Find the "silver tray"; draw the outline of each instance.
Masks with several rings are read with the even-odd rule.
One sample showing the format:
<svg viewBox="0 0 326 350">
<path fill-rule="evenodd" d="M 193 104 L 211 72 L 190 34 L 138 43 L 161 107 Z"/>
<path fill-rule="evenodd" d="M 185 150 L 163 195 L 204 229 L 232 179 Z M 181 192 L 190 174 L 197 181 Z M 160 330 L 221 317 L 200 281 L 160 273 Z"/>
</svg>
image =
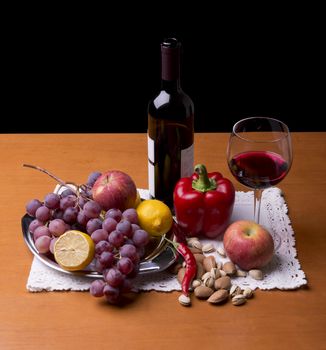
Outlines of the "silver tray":
<svg viewBox="0 0 326 350">
<path fill-rule="evenodd" d="M 163 237 L 155 244 L 155 248 L 140 262 L 139 274 L 151 273 L 155 273 L 163 271 L 173 264 L 176 261 L 177 257 L 176 253 L 173 247 Z M 39 253 L 34 243 L 33 237 L 29 230 L 29 225 L 34 218 L 26 214 L 21 218 L 22 230 L 24 239 L 28 247 L 35 257 L 43 263 L 51 268 L 64 273 L 72 275 L 97 278 L 101 278 L 102 274 L 92 270 L 90 266 L 84 270 L 74 271 L 73 272 L 62 269 L 54 260 L 52 254 L 43 254 Z M 172 234 L 170 234 L 168 239 L 172 239 Z"/>
</svg>

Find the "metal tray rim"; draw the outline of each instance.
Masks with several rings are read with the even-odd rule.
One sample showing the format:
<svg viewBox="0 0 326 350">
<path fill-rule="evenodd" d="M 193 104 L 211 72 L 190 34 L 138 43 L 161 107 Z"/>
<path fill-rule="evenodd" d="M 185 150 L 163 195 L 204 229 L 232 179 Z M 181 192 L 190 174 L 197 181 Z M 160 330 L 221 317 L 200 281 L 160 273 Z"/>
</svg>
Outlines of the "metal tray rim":
<svg viewBox="0 0 326 350">
<path fill-rule="evenodd" d="M 55 270 L 71 275 L 95 278 L 101 278 L 104 276 L 102 274 L 97 272 L 90 269 L 81 270 L 77 271 L 67 271 L 62 268 L 46 254 L 40 254 L 35 246 L 34 241 L 32 235 L 29 230 L 29 224 L 34 218 L 25 213 L 21 220 L 22 229 L 24 241 L 29 249 L 37 259 L 49 267 Z M 139 270 L 139 274 L 154 273 L 163 271 L 173 264 L 177 260 L 177 255 L 174 248 L 168 242 L 164 243 L 160 242 L 158 246 L 147 258 L 140 262 Z"/>
</svg>

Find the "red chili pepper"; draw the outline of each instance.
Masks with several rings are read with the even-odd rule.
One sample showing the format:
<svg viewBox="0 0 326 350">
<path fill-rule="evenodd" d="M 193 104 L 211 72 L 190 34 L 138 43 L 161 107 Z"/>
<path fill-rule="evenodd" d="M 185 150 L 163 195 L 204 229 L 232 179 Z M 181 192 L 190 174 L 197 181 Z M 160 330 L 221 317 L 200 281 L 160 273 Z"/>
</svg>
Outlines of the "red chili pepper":
<svg viewBox="0 0 326 350">
<path fill-rule="evenodd" d="M 173 228 L 172 228 L 174 236 L 175 236 L 176 240 L 178 243 L 182 243 L 187 244 L 186 237 L 185 233 L 178 224 L 174 221 L 173 222 Z"/>
<path fill-rule="evenodd" d="M 184 295 L 188 296 L 189 292 L 190 285 L 197 272 L 197 266 L 196 261 L 193 254 L 186 244 L 182 243 L 177 243 L 177 251 L 181 254 L 184 259 L 186 263 L 186 271 L 184 277 L 182 281 L 182 291 Z"/>
<path fill-rule="evenodd" d="M 221 173 L 217 172 L 208 173 L 204 165 L 197 165 L 195 168 L 195 173 L 190 177 L 181 178 L 177 183 L 174 190 L 174 205 L 176 217 L 178 223 L 187 236 L 195 236 L 204 235 L 210 238 L 215 238 L 223 233 L 227 227 L 233 210 L 235 195 L 235 190 L 231 181 L 223 177 Z"/>
<path fill-rule="evenodd" d="M 183 258 L 186 263 L 186 269 L 184 277 L 181 285 L 183 294 L 187 296 L 188 296 L 189 292 L 190 284 L 195 276 L 196 276 L 197 270 L 197 264 L 194 256 L 190 249 L 188 247 L 185 240 L 182 242 L 175 242 L 168 240 L 170 239 L 164 238 L 168 241 L 175 247 L 177 251 Z M 174 234 L 179 229 L 177 224 L 174 224 Z M 178 240 L 183 237 L 181 236 L 180 236 L 176 238 Z M 183 231 L 178 231 L 179 233 Z"/>
</svg>

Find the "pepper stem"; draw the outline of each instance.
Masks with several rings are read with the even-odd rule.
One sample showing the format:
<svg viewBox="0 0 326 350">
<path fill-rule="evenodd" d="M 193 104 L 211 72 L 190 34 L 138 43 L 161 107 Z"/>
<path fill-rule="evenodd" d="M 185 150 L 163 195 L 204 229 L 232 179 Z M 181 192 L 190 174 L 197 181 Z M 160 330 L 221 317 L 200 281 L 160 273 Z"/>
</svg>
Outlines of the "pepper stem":
<svg viewBox="0 0 326 350">
<path fill-rule="evenodd" d="M 193 180 L 192 184 L 192 188 L 201 192 L 206 192 L 211 190 L 215 190 L 217 187 L 216 182 L 215 180 L 208 177 L 208 175 L 207 170 L 205 166 L 201 164 L 199 164 L 194 167 L 194 171 L 198 174 L 199 178 L 195 180 Z"/>
</svg>

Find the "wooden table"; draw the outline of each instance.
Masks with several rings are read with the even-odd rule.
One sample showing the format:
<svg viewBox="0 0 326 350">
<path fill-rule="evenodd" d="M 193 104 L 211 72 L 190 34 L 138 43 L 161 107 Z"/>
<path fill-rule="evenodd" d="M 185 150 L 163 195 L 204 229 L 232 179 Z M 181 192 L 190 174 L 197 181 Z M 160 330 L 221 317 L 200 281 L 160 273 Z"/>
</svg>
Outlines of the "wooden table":
<svg viewBox="0 0 326 350">
<path fill-rule="evenodd" d="M 80 183 L 84 182 L 90 171 L 97 170 L 103 171 L 115 168 L 130 173 L 138 187 L 147 188 L 147 152 L 146 134 L 84 134 L 36 135 L 0 135 L 0 151 L 2 163 L 0 175 L 1 195 L 1 217 L 0 254 L 1 268 L 0 297 L 0 349 L 136 349 L 289 349 L 326 349 L 326 176 L 326 133 L 293 133 L 294 161 L 291 171 L 279 186 L 284 191 L 295 234 L 299 260 L 308 279 L 308 286 L 295 291 L 256 291 L 254 299 L 242 307 L 234 307 L 229 303 L 214 307 L 204 301 L 194 300 L 191 308 L 179 306 L 177 299 L 179 292 L 164 293 L 154 292 L 140 293 L 134 302 L 122 308 L 110 306 L 92 297 L 86 292 L 54 292 L 30 293 L 25 289 L 33 256 L 24 243 L 21 231 L 20 220 L 25 210 L 25 203 L 32 198 L 43 198 L 55 185 L 54 181 L 43 173 L 22 167 L 23 162 L 42 166 L 63 179 Z M 219 170 L 228 177 L 232 177 L 226 165 L 225 152 L 228 135 L 220 133 L 195 134 L 195 161 L 205 163 L 210 170 Z M 237 184 L 237 189 L 243 189 Z"/>
</svg>

